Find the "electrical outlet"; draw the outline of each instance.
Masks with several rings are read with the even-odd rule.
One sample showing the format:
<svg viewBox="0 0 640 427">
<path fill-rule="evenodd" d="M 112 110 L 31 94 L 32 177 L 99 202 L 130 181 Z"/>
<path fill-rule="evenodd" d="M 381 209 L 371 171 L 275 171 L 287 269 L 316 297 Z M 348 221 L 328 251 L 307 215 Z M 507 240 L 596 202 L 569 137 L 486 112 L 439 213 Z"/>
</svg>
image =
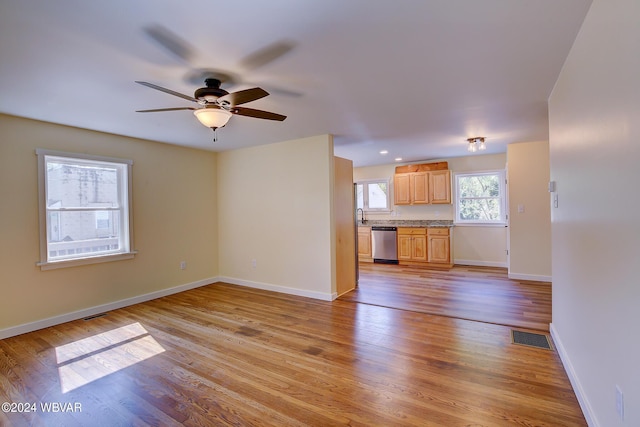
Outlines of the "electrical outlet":
<svg viewBox="0 0 640 427">
<path fill-rule="evenodd" d="M 181 261 L 180 264 L 180 268 L 181 270 L 185 270 L 187 265 L 186 262 L 187 261 Z"/>
<path fill-rule="evenodd" d="M 623 393 L 618 385 L 615 386 L 616 394 L 616 409 L 619 416 L 620 420 L 624 420 L 624 398 Z"/>
<path fill-rule="evenodd" d="M 252 269 L 256 269 L 257 267 L 257 261 L 256 259 L 252 259 L 251 262 L 251 267 Z"/>
</svg>

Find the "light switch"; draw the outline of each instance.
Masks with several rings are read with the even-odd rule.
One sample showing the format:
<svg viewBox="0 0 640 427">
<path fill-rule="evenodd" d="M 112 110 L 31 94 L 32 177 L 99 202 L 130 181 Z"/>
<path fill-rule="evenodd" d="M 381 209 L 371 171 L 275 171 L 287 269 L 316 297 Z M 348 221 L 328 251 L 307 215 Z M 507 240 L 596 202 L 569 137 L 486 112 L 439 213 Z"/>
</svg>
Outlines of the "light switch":
<svg viewBox="0 0 640 427">
<path fill-rule="evenodd" d="M 520 213 L 524 213 L 525 211 L 525 206 L 523 204 L 519 204 L 517 207 L 517 212 Z"/>
</svg>

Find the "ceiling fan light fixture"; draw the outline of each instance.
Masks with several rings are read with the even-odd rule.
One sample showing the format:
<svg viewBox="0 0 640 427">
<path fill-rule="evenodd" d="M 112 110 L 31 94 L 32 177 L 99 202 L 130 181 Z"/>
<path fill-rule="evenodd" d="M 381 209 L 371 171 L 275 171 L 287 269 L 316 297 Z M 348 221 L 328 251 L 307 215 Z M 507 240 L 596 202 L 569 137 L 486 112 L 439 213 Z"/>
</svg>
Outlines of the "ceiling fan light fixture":
<svg viewBox="0 0 640 427">
<path fill-rule="evenodd" d="M 205 126 L 210 128 L 215 129 L 225 126 L 229 120 L 232 115 L 229 111 L 218 108 L 202 108 L 194 111 L 194 114 L 200 122 Z"/>
</svg>

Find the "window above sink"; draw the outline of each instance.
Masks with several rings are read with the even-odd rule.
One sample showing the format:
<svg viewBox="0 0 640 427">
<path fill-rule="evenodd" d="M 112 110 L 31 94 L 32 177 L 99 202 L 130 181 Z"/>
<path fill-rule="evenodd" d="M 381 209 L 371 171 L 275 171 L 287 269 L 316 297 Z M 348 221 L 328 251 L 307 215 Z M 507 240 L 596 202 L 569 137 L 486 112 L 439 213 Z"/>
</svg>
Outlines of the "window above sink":
<svg viewBox="0 0 640 427">
<path fill-rule="evenodd" d="M 389 179 L 374 179 L 372 180 L 362 180 L 356 182 L 356 208 L 361 209 L 365 212 L 390 212 L 390 186 Z"/>
</svg>

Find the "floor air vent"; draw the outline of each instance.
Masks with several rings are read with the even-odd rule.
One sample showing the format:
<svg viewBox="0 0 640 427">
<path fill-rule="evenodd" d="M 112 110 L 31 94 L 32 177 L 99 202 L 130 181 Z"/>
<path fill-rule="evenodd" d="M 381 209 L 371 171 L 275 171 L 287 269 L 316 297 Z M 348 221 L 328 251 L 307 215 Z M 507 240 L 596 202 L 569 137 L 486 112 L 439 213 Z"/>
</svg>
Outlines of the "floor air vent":
<svg viewBox="0 0 640 427">
<path fill-rule="evenodd" d="M 512 339 L 512 343 L 515 344 L 544 349 L 549 350 L 553 350 L 549 339 L 547 335 L 513 330 L 511 331 Z"/>
</svg>

